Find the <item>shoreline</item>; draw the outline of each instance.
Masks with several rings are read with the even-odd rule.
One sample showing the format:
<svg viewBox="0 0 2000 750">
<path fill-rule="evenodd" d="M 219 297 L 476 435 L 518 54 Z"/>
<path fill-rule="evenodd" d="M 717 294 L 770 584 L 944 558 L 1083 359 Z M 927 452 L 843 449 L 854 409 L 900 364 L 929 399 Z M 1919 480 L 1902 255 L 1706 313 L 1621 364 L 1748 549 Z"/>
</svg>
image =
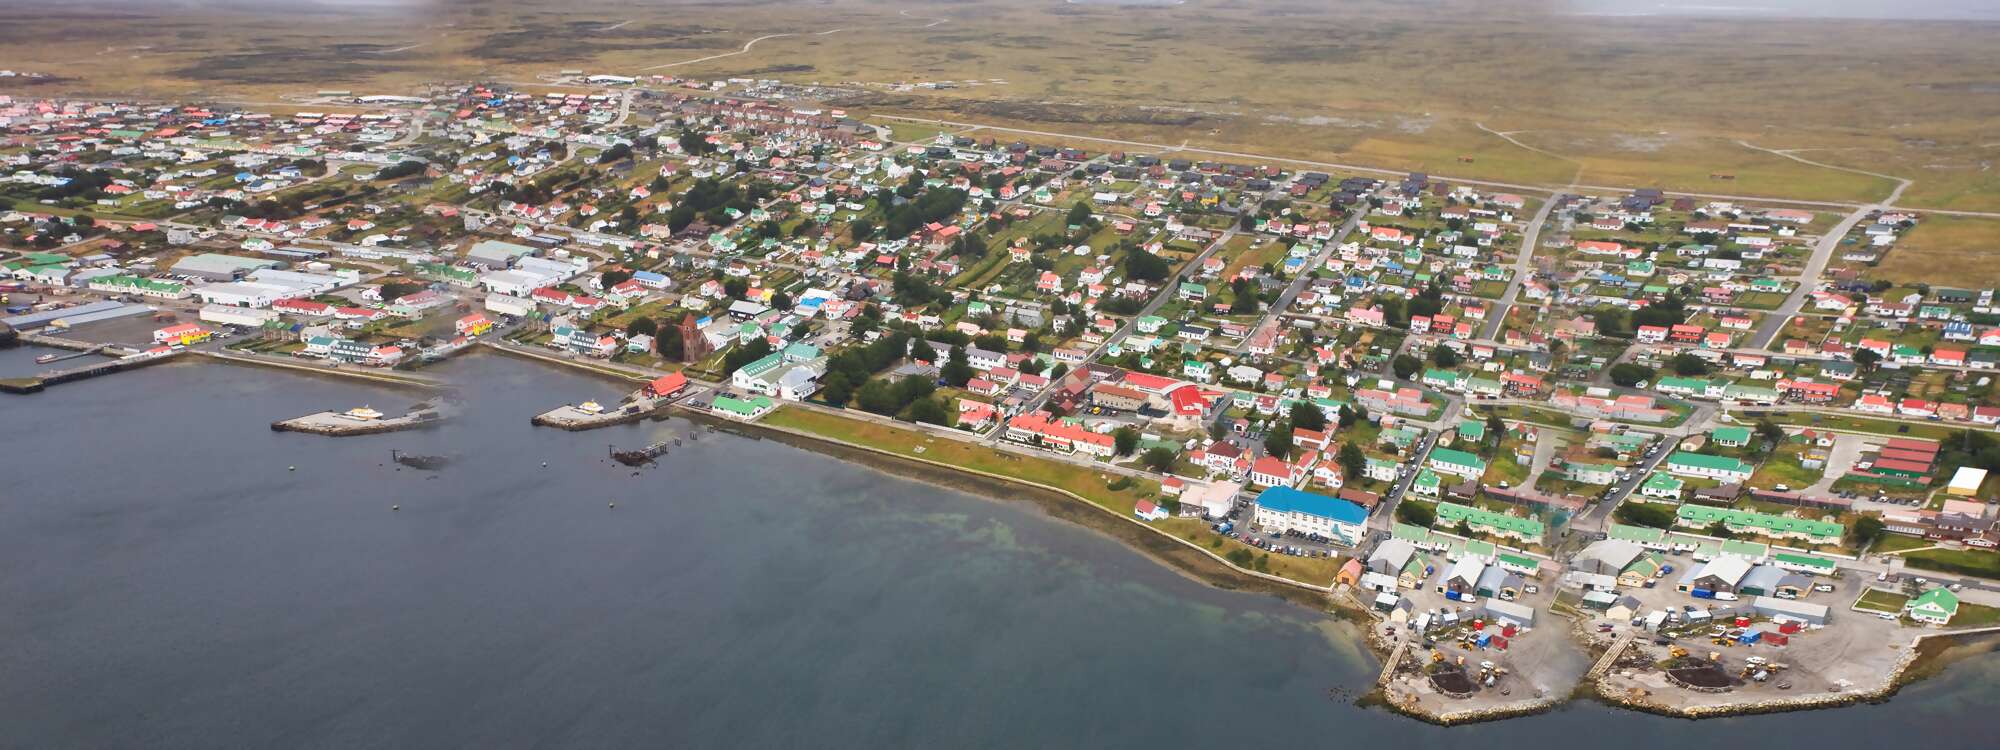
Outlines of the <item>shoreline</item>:
<svg viewBox="0 0 2000 750">
<path fill-rule="evenodd" d="M 1177 574 L 1223 590 L 1266 593 L 1352 624 L 1373 625 L 1374 614 L 1339 596 L 1336 587 L 1322 587 L 1242 569 L 1184 539 L 1115 512 L 1068 491 L 1022 479 L 983 472 L 759 422 L 731 420 L 674 403 L 649 412 L 648 416 L 678 412 L 690 421 L 743 437 L 768 439 L 896 476 L 1003 502 L 1025 500 L 1052 517 L 1110 537 Z M 1585 699 L 1610 707 L 1688 720 L 1815 710 L 1886 701 L 1905 686 L 1938 674 L 1957 660 L 2000 649 L 2000 628 L 1973 631 L 1921 633 L 1885 683 L 1869 690 L 1747 701 L 1741 704 L 1676 707 L 1613 695 L 1605 684 L 1608 675 L 1585 675 L 1570 692 L 1544 696 L 1522 704 L 1449 711 L 1431 711 L 1397 702 L 1379 682 L 1354 702 L 1359 707 L 1378 705 L 1400 715 L 1438 726 L 1458 726 L 1536 715 Z M 436 389 L 450 386 L 377 377 L 365 372 L 323 371 L 305 366 L 213 355 L 212 359 L 321 374 L 357 377 L 384 385 Z M 497 351 L 623 383 L 636 378 L 552 357 L 544 357 L 502 346 L 490 346 Z M 1364 633 L 1361 645 L 1386 664 L 1386 644 Z M 1587 654 L 1591 651 L 1567 632 L 1570 643 Z"/>
<path fill-rule="evenodd" d="M 1027 500 L 1052 517 L 1107 535 L 1184 576 L 1224 590 L 1267 593 L 1349 622 L 1366 621 L 1367 615 L 1337 600 L 1330 590 L 1251 571 L 1243 571 L 1182 539 L 1124 517 L 1057 488 L 1009 477 L 988 474 L 756 422 L 739 422 L 676 406 L 688 420 L 752 439 L 769 439 L 897 476 L 1000 501 Z"/>
<path fill-rule="evenodd" d="M 1373 616 L 1326 590 L 1283 579 L 1267 580 L 1240 570 L 1171 535 L 1138 522 L 1112 523 L 1113 512 L 1062 490 L 1014 478 L 989 474 L 755 422 L 737 422 L 682 408 L 690 420 L 746 437 L 774 440 L 895 475 L 999 500 L 1026 499 L 1049 515 L 1106 534 L 1183 575 L 1221 589 L 1270 593 L 1346 621 L 1372 624 Z M 1569 692 L 1539 697 L 1523 704 L 1440 712 L 1428 711 L 1393 700 L 1379 684 L 1355 701 L 1360 706 L 1378 705 L 1400 715 L 1438 726 L 1460 726 L 1537 715 L 1585 700 L 1620 709 L 1691 720 L 1815 710 L 1887 700 L 1907 685 L 1940 673 L 1951 663 L 1972 654 L 1967 649 L 2000 650 L 2000 631 L 1923 633 L 1883 686 L 1871 690 L 1748 701 L 1738 704 L 1678 708 L 1608 695 L 1601 684 L 1604 677 L 1585 677 Z M 1378 639 L 1363 635 L 1363 646 L 1380 660 L 1388 657 Z M 1564 633 L 1578 649 L 1589 652 Z"/>
</svg>

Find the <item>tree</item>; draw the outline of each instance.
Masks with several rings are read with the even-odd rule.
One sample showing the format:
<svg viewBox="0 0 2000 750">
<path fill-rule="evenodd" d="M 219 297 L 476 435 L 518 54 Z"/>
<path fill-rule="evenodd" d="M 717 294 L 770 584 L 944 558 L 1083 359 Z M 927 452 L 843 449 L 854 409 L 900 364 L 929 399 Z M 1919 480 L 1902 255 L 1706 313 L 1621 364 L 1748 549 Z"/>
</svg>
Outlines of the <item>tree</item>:
<svg viewBox="0 0 2000 750">
<path fill-rule="evenodd" d="M 627 324 L 626 331 L 628 335 L 654 335 L 657 331 L 656 323 L 652 319 L 641 317 L 633 320 Z"/>
<path fill-rule="evenodd" d="M 1415 526 L 1430 527 L 1435 521 L 1435 512 L 1426 504 L 1408 501 L 1397 504 L 1394 515 L 1397 521 Z"/>
<path fill-rule="evenodd" d="M 1433 362 L 1442 368 L 1455 368 L 1461 360 L 1457 352 L 1449 347 L 1440 345 L 1432 349 Z"/>
<path fill-rule="evenodd" d="M 1338 415 L 1338 423 L 1341 428 L 1346 428 L 1351 426 L 1356 422 L 1358 414 L 1348 405 L 1344 404 L 1339 408 Z"/>
<path fill-rule="evenodd" d="M 1491 444 L 1496 446 L 1503 440 L 1506 433 L 1505 423 L 1496 415 L 1489 415 L 1485 423 L 1487 435 L 1487 441 Z"/>
<path fill-rule="evenodd" d="M 1289 456 L 1293 449 L 1292 429 L 1288 420 L 1279 420 L 1270 426 L 1264 440 L 1264 446 L 1268 454 L 1281 459 Z"/>
<path fill-rule="evenodd" d="M 942 400 L 934 398 L 923 398 L 911 404 L 909 410 L 910 420 L 915 422 L 949 426 L 954 426 L 954 417 L 944 405 Z"/>
<path fill-rule="evenodd" d="M 1881 355 L 1871 349 L 1856 349 L 1852 356 L 1853 362 L 1862 369 L 1868 371 L 1874 370 L 1881 360 Z"/>
<path fill-rule="evenodd" d="M 832 405 L 843 408 L 853 396 L 853 388 L 845 373 L 839 372 L 828 372 L 821 381 L 820 399 Z"/>
<path fill-rule="evenodd" d="M 1700 357 L 1688 352 L 1682 352 L 1674 357 L 1671 362 L 1672 369 L 1677 375 L 1686 376 L 1697 376 L 1707 374 L 1709 367 L 1708 363 Z"/>
<path fill-rule="evenodd" d="M 1315 404 L 1303 400 L 1294 404 L 1290 411 L 1289 416 L 1291 424 L 1297 428 L 1315 431 L 1325 430 L 1327 426 L 1327 420 L 1323 411 Z"/>
<path fill-rule="evenodd" d="M 1454 532 L 1459 536 L 1467 538 L 1471 538 L 1474 532 L 1466 519 L 1460 519 L 1454 527 Z"/>
<path fill-rule="evenodd" d="M 1160 473 L 1166 473 L 1171 470 L 1177 461 L 1177 454 L 1170 448 L 1163 446 L 1157 446 L 1147 450 L 1141 457 L 1141 462 L 1150 469 Z"/>
<path fill-rule="evenodd" d="M 1229 308 L 1232 315 L 1249 315 L 1257 313 L 1261 302 L 1257 294 L 1254 284 L 1247 279 L 1238 278 L 1231 285 L 1233 297 Z"/>
<path fill-rule="evenodd" d="M 1117 428 L 1113 433 L 1115 451 L 1118 456 L 1130 456 L 1135 452 L 1140 438 L 1138 431 L 1130 426 Z"/>
<path fill-rule="evenodd" d="M 630 270 L 621 268 L 615 268 L 603 272 L 600 279 L 601 285 L 607 289 L 622 283 L 632 278 L 633 274 Z"/>
<path fill-rule="evenodd" d="M 1878 517 L 1870 515 L 1861 515 L 1849 527 L 1848 534 L 1851 541 L 1856 548 L 1866 548 L 1880 538 L 1886 531 L 1885 523 Z"/>
<path fill-rule="evenodd" d="M 724 358 L 722 368 L 726 372 L 733 372 L 748 364 L 771 354 L 772 349 L 767 339 L 763 337 L 757 337 L 747 344 L 742 345 L 730 350 Z"/>
<path fill-rule="evenodd" d="M 855 393 L 854 401 L 858 407 L 869 412 L 884 415 L 892 415 L 901 409 L 903 403 L 898 397 L 895 386 L 891 385 L 887 380 L 876 378 L 867 380 Z"/>
<path fill-rule="evenodd" d="M 671 361 L 681 361 L 685 355 L 685 343 L 672 323 L 664 325 L 655 323 L 656 336 L 655 341 L 656 350 L 662 358 Z"/>
<path fill-rule="evenodd" d="M 1341 465 L 1344 478 L 1351 482 L 1364 474 L 1366 466 L 1366 457 L 1352 441 L 1344 442 L 1337 455 L 1337 461 Z"/>
<path fill-rule="evenodd" d="M 1125 272 L 1129 279 L 1143 281 L 1162 281 L 1168 278 L 1171 273 L 1171 266 L 1163 259 L 1151 253 L 1140 250 L 1135 250 L 1127 253 L 1124 259 Z"/>
<path fill-rule="evenodd" d="M 857 219 L 849 225 L 850 236 L 857 242 L 864 241 L 875 233 L 876 228 L 873 222 L 866 219 Z"/>
<path fill-rule="evenodd" d="M 1408 354 L 1399 354 L 1392 361 L 1392 371 L 1396 378 L 1405 380 L 1409 379 L 1423 368 L 1423 363 L 1415 357 Z"/>
<path fill-rule="evenodd" d="M 1729 529 L 1725 521 L 1721 520 L 1716 520 L 1707 530 L 1707 535 L 1721 539 L 1729 539 L 1733 537 L 1733 533 Z"/>
<path fill-rule="evenodd" d="M 1079 226 L 1085 224 L 1093 215 L 1090 207 L 1086 202 L 1078 201 L 1073 206 L 1067 214 L 1067 224 L 1073 226 Z"/>
<path fill-rule="evenodd" d="M 937 359 L 937 351 L 924 339 L 917 336 L 910 345 L 909 354 L 910 359 L 934 363 Z"/>
<path fill-rule="evenodd" d="M 1650 382 L 1655 375 L 1655 371 L 1651 368 L 1631 363 L 1619 363 L 1610 368 L 1610 377 L 1612 382 L 1620 386 L 1631 387 L 1643 382 Z"/>
<path fill-rule="evenodd" d="M 935 392 L 936 384 L 929 378 L 921 376 L 912 375 L 907 376 L 896 382 L 895 392 L 899 402 L 898 406 L 908 405 L 929 397 Z"/>
<path fill-rule="evenodd" d="M 963 388 L 974 376 L 974 372 L 970 366 L 965 352 L 965 348 L 961 345 L 952 347 L 947 361 L 941 369 L 941 377 L 949 386 Z"/>
<path fill-rule="evenodd" d="M 385 283 L 379 289 L 382 302 L 392 302 L 405 296 L 425 290 L 427 285 L 411 281 L 402 280 Z"/>
<path fill-rule="evenodd" d="M 749 289 L 748 281 L 739 277 L 731 277 L 723 281 L 723 288 L 726 295 L 734 299 L 743 299 Z"/>
<path fill-rule="evenodd" d="M 684 152 L 690 155 L 702 155 L 714 151 L 714 146 L 708 142 L 706 134 L 691 129 L 681 133 L 677 140 Z"/>
<path fill-rule="evenodd" d="M 795 305 L 795 301 L 790 294 L 782 292 L 777 292 L 773 294 L 771 301 L 771 306 L 775 309 L 783 311 L 790 311 Z"/>
<path fill-rule="evenodd" d="M 1785 433 L 1781 427 L 1767 419 L 1759 419 L 1755 426 L 1755 432 L 1767 445 L 1774 447 L 1785 439 Z"/>
</svg>

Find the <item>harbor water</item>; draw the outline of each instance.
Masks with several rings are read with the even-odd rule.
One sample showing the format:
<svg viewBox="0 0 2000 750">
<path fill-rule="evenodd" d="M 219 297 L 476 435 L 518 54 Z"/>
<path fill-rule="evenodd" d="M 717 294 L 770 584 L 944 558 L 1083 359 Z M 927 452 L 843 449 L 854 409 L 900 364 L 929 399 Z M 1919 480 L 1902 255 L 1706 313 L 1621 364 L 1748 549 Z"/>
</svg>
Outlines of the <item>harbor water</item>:
<svg viewBox="0 0 2000 750">
<path fill-rule="evenodd" d="M 433 370 L 462 386 L 465 415 L 433 430 L 339 439 L 270 431 L 272 419 L 368 404 L 394 414 L 423 396 L 334 378 L 205 362 L 174 363 L 1 400 L 0 459 L 0 746 L 15 747 L 1085 747 L 1225 746 L 1562 747 L 1584 738 L 1625 748 L 1668 748 L 1782 740 L 1786 747 L 1842 748 L 1921 742 L 1928 748 L 1987 748 L 2000 733 L 2000 656 L 1974 656 L 1878 705 L 1687 723 L 1580 702 L 1541 716 L 1446 730 L 1355 703 L 1379 667 L 1349 626 L 1269 596 L 1217 590 L 1178 574 L 1098 533 L 1047 518 L 1035 506 L 941 489 L 781 444 L 710 431 L 677 419 L 578 433 L 529 426 L 531 416 L 563 402 L 613 402 L 630 387 L 496 355 L 474 354 Z M 636 475 L 606 452 L 678 437 L 683 442 Z M 389 450 L 458 456 L 441 472 L 397 467 Z M 0 375 L 33 372 L 36 349 L 0 350 Z"/>
</svg>

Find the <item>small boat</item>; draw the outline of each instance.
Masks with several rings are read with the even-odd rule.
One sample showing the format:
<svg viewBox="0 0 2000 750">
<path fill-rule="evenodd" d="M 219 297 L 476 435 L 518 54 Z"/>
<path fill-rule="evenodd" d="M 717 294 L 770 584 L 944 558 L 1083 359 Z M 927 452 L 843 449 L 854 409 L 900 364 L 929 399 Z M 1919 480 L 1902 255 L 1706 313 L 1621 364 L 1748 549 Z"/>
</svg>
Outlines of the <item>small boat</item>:
<svg viewBox="0 0 2000 750">
<path fill-rule="evenodd" d="M 51 353 L 39 356 L 34 360 L 38 364 L 44 364 L 55 361 L 59 358 L 60 355 Z"/>
<path fill-rule="evenodd" d="M 578 410 L 588 415 L 596 415 L 601 413 L 605 410 L 600 404 L 594 401 L 586 401 L 577 407 Z"/>
<path fill-rule="evenodd" d="M 384 414 L 365 405 L 364 406 L 351 409 L 342 413 L 342 416 L 360 421 L 369 421 L 380 419 Z"/>
<path fill-rule="evenodd" d="M 433 471 L 441 469 L 447 466 L 454 460 L 454 456 L 406 454 L 392 448 L 391 454 L 393 462 L 416 469 Z"/>
</svg>

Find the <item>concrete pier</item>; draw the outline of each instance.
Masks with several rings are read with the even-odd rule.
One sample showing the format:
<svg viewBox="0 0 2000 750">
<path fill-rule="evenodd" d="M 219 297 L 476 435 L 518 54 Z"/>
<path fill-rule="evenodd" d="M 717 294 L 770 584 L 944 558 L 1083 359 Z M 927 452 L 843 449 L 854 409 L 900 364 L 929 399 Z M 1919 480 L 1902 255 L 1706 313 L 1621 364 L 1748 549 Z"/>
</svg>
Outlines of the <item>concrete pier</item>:
<svg viewBox="0 0 2000 750">
<path fill-rule="evenodd" d="M 432 400 L 416 404 L 406 413 L 399 416 L 370 419 L 358 419 L 341 412 L 325 411 L 271 423 L 272 431 L 306 433 L 337 437 L 379 434 L 430 427 L 447 421 L 455 415 L 455 409 L 441 401 Z"/>
<path fill-rule="evenodd" d="M 640 421 L 656 414 L 662 414 L 670 399 L 648 397 L 643 390 L 629 395 L 623 400 L 596 413 L 587 412 L 576 405 L 564 405 L 535 416 L 531 421 L 533 425 L 551 427 L 572 431 L 581 431 Z"/>
<path fill-rule="evenodd" d="M 180 355 L 180 350 L 158 354 L 148 354 L 134 355 L 108 361 L 89 363 L 75 367 L 44 372 L 34 377 L 0 380 L 0 392 L 23 394 L 38 393 L 48 386 L 89 378 L 155 364 L 173 359 Z"/>
</svg>

